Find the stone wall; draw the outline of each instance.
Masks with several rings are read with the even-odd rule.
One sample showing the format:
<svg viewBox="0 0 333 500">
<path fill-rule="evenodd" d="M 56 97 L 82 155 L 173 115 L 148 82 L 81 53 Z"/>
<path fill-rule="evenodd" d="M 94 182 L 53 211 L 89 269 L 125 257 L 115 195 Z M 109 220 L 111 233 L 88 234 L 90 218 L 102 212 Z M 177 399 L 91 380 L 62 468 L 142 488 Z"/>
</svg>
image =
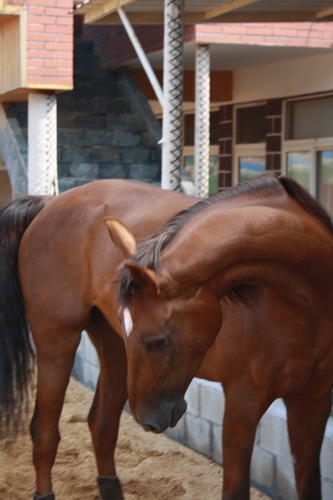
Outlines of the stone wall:
<svg viewBox="0 0 333 500">
<path fill-rule="evenodd" d="M 93 42 L 79 39 L 75 41 L 74 72 L 74 89 L 57 95 L 58 161 L 59 192 L 99 179 L 117 178 L 132 179 L 159 184 L 161 175 L 161 148 L 158 144 L 162 134 L 160 125 L 138 87 L 125 72 L 104 70 L 100 68 L 99 58 L 95 55 Z M 20 125 L 24 139 L 27 135 L 27 102 L 13 104 L 10 112 Z"/>
</svg>

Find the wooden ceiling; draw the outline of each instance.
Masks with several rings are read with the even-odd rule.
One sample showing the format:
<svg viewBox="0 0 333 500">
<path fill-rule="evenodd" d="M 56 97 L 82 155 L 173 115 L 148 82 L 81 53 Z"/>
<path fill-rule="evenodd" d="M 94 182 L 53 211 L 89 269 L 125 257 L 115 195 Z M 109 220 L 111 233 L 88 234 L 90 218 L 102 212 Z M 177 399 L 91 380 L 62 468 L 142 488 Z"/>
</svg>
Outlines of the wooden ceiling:
<svg viewBox="0 0 333 500">
<path fill-rule="evenodd" d="M 185 24 L 192 24 L 210 22 L 214 23 L 227 22 L 316 22 L 333 20 L 333 0 L 185 0 Z M 116 12 L 119 7 L 123 7 L 132 24 L 163 24 L 164 0 L 74 0 L 74 14 L 84 14 L 86 24 L 117 24 L 121 22 Z"/>
</svg>

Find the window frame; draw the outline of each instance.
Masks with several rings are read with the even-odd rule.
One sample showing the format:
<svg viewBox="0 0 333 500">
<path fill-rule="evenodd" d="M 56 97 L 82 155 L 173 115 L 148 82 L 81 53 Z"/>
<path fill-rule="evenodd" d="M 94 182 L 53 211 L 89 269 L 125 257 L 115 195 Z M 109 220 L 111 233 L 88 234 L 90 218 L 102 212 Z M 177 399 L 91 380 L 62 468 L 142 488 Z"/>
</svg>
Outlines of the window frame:
<svg viewBox="0 0 333 500">
<path fill-rule="evenodd" d="M 239 158 L 242 156 L 264 156 L 266 161 L 266 142 L 252 143 L 237 143 L 237 112 L 239 109 L 252 107 L 265 106 L 267 103 L 266 99 L 263 101 L 254 101 L 249 103 L 235 104 L 233 107 L 233 117 L 232 124 L 233 128 L 232 137 L 232 184 L 234 185 L 239 183 Z"/>
<path fill-rule="evenodd" d="M 254 143 L 252 144 L 242 144 L 234 146 L 233 162 L 232 175 L 232 185 L 239 183 L 239 161 L 240 157 L 245 156 L 263 156 L 266 162 L 266 143 Z M 267 171 L 267 168 L 264 170 Z"/>
<path fill-rule="evenodd" d="M 289 103 L 297 101 L 302 101 L 318 99 L 325 97 L 333 97 L 333 92 L 322 93 L 286 99 L 283 101 L 282 116 L 282 133 L 281 156 L 281 171 L 282 175 L 288 175 L 287 168 L 287 154 L 290 152 L 305 151 L 309 151 L 311 156 L 310 179 L 310 194 L 317 200 L 318 187 L 317 168 L 317 152 L 324 151 L 329 149 L 333 150 L 333 136 L 329 137 L 302 139 L 287 139 L 288 124 L 287 122 L 288 118 L 287 107 Z"/>
<path fill-rule="evenodd" d="M 281 171 L 283 175 L 288 175 L 287 164 L 287 154 L 292 152 L 309 151 L 311 160 L 310 171 L 310 194 L 315 198 L 317 198 L 318 189 L 317 166 L 317 153 L 326 150 L 333 150 L 333 137 L 326 137 L 328 138 L 293 140 L 287 140 L 283 141 L 282 150 L 282 158 Z"/>
</svg>

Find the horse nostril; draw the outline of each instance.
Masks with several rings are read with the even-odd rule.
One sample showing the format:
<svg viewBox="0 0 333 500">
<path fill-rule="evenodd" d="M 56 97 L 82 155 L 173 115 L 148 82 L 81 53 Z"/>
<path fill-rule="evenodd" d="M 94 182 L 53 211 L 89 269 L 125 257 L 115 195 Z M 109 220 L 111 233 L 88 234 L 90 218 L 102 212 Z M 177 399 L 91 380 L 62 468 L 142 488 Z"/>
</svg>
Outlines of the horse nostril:
<svg viewBox="0 0 333 500">
<path fill-rule="evenodd" d="M 157 430 L 157 428 L 150 424 L 143 424 L 143 429 L 148 432 L 156 432 Z"/>
</svg>

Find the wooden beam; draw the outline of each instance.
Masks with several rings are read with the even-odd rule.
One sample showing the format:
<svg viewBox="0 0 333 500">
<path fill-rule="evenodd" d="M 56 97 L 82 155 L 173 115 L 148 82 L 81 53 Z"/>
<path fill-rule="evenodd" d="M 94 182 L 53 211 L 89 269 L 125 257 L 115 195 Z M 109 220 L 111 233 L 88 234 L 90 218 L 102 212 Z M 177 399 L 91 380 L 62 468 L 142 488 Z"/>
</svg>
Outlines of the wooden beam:
<svg viewBox="0 0 333 500">
<path fill-rule="evenodd" d="M 231 12 L 221 15 L 216 18 L 204 19 L 204 13 L 192 12 L 185 12 L 184 21 L 185 24 L 219 23 L 235 23 L 254 22 L 258 23 L 277 22 L 313 22 L 316 20 L 312 11 L 294 12 L 284 12 Z M 164 21 L 163 13 L 157 13 L 135 12 L 126 11 L 127 16 L 133 25 L 139 24 L 152 25 L 163 25 Z M 104 25 L 113 24 L 120 25 L 121 21 L 117 13 L 112 13 L 100 19 L 96 24 L 102 24 Z"/>
<path fill-rule="evenodd" d="M 325 18 L 333 15 L 333 6 L 330 7 L 316 11 L 315 14 L 315 18 L 316 20 L 323 19 Z"/>
<path fill-rule="evenodd" d="M 209 10 L 205 13 L 204 17 L 205 19 L 209 19 L 214 18 L 218 16 L 241 8 L 255 3 L 259 1 L 257 0 L 231 0 L 219 6 Z"/>
<path fill-rule="evenodd" d="M 2 25 L 5 21 L 6 23 L 6 17 L 8 21 L 9 20 L 11 15 L 11 17 L 17 16 L 23 12 L 24 11 L 24 7 L 15 5 L 4 5 L 1 0 L 0 1 L 0 22 Z"/>
<path fill-rule="evenodd" d="M 23 46 L 24 42 L 22 35 L 22 29 L 20 16 L 12 16 L 14 17 L 0 26 L 0 94 L 22 87 L 25 82 L 22 81 L 22 68 L 23 60 L 26 56 Z"/>
<path fill-rule="evenodd" d="M 119 8 L 133 2 L 135 0 L 107 0 L 87 10 L 84 15 L 84 20 L 87 24 L 96 22 L 108 15 L 114 12 Z"/>
<path fill-rule="evenodd" d="M 148 13 L 144 12 L 134 13 L 126 10 L 126 14 L 132 25 L 139 24 L 144 24 L 146 25 L 151 24 L 155 24 L 164 25 L 164 17 L 163 12 L 159 13 L 158 12 L 154 13 Z M 121 20 L 119 16 L 116 12 L 112 12 L 104 17 L 97 21 L 84 19 L 85 24 L 94 24 L 96 21 L 96 24 L 122 24 Z"/>
<path fill-rule="evenodd" d="M 210 97 L 212 102 L 217 102 L 230 101 L 232 98 L 232 78 L 233 76 L 231 71 L 221 71 L 211 70 L 211 80 Z M 129 72 L 133 77 L 148 100 L 156 101 L 156 96 L 146 75 L 143 69 L 138 68 L 136 69 L 130 69 Z M 185 102 L 194 102 L 195 98 L 195 94 L 194 81 L 195 75 L 193 70 L 184 70 L 184 84 L 183 97 Z M 163 80 L 163 69 L 158 69 L 154 72 L 162 85 Z"/>
<path fill-rule="evenodd" d="M 230 12 L 226 14 L 205 21 L 205 22 L 222 23 L 263 23 L 294 22 L 315 22 L 314 12 L 308 11 L 299 11 L 289 12 L 285 11 L 277 12 L 242 12 Z"/>
</svg>

